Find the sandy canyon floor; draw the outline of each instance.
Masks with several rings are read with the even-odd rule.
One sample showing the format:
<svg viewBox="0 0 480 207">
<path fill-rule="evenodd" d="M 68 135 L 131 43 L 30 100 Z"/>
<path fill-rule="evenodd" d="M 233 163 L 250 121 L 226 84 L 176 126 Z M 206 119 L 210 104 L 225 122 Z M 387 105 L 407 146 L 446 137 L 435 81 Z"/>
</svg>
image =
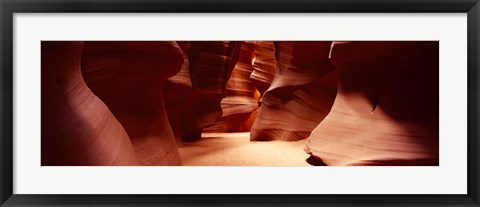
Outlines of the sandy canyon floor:
<svg viewBox="0 0 480 207">
<path fill-rule="evenodd" d="M 179 149 L 183 165 L 188 166 L 312 166 L 308 161 L 310 156 L 304 152 L 303 148 L 306 140 L 295 141 L 291 142 L 280 141 L 258 142 L 249 142 L 250 132 L 243 132 L 241 133 L 203 133 L 200 140 L 193 142 L 185 142 Z"/>
</svg>

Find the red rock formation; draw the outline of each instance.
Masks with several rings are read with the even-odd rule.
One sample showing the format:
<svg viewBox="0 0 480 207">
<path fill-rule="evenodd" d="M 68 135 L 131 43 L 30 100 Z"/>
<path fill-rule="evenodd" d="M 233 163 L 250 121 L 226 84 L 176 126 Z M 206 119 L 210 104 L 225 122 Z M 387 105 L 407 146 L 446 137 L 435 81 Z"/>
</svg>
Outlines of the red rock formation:
<svg viewBox="0 0 480 207">
<path fill-rule="evenodd" d="M 131 139 L 135 151 L 143 165 L 180 165 L 180 159 L 174 136 L 170 127 L 164 105 L 163 92 L 164 84 L 168 78 L 179 72 L 184 62 L 183 53 L 179 46 L 174 42 L 159 41 L 151 42 L 93 42 L 86 42 L 82 60 L 82 71 L 87 84 L 97 96 L 103 100 L 124 127 Z"/>
<path fill-rule="evenodd" d="M 281 41 L 275 42 L 277 69 L 273 82 L 262 98 L 262 103 L 257 117 L 251 131 L 251 140 L 256 141 L 279 140 L 292 141 L 307 138 L 311 132 L 318 124 L 329 112 L 336 93 L 336 74 L 330 72 L 334 69 L 329 60 L 328 56 L 330 49 L 330 42 L 310 42 L 306 41 L 292 42 Z"/>
<path fill-rule="evenodd" d="M 253 66 L 254 70 L 250 76 L 254 84 L 262 95 L 270 86 L 274 78 L 276 68 L 275 51 L 275 47 L 274 42 L 270 41 L 255 41 L 255 58 L 253 62 Z"/>
<path fill-rule="evenodd" d="M 180 118 L 181 114 L 188 111 L 192 109 L 193 94 L 192 83 L 191 83 L 188 58 L 189 52 L 190 42 L 184 41 L 177 41 L 182 50 L 184 57 L 184 63 L 180 71 L 175 75 L 169 78 L 168 79 L 165 85 L 164 92 L 165 106 L 168 116 L 170 124 L 176 140 L 178 146 L 182 146 L 182 135 L 180 122 Z"/>
<path fill-rule="evenodd" d="M 89 90 L 82 77 L 80 67 L 83 48 L 83 42 L 62 42 L 42 41 L 41 46 L 41 151 L 41 159 L 42 165 L 59 165 L 63 166 L 80 165 L 140 165 L 129 138 L 123 127 L 112 114 L 104 103 Z"/>
<path fill-rule="evenodd" d="M 223 114 L 221 118 L 215 122 L 215 125 L 204 130 L 206 131 L 225 132 L 230 132 L 249 131 L 250 127 L 245 125 L 247 121 L 255 110 L 258 108 L 257 99 L 255 99 L 255 93 L 256 89 L 251 80 L 250 76 L 253 70 L 252 61 L 254 56 L 255 46 L 253 42 L 242 42 L 239 58 L 226 85 L 227 92 L 227 96 L 221 100 L 221 106 Z"/>
<path fill-rule="evenodd" d="M 438 165 L 439 119 L 439 85 L 439 65 L 438 42 L 355 42 L 348 44 L 335 44 L 332 51 L 331 59 L 339 74 L 339 87 L 337 97 L 330 113 L 315 129 L 309 139 L 305 150 L 328 165 Z"/>
<path fill-rule="evenodd" d="M 193 106 L 191 111 L 183 113 L 181 117 L 181 121 L 182 137 L 186 140 L 192 140 L 200 138 L 201 133 L 204 128 L 214 125 L 215 121 L 222 116 L 222 112 L 220 104 L 221 100 L 226 96 L 226 85 L 239 56 L 240 50 L 241 42 L 225 41 L 199 41 L 197 42 L 191 42 L 189 55 L 190 71 L 190 75 L 194 92 Z"/>
</svg>

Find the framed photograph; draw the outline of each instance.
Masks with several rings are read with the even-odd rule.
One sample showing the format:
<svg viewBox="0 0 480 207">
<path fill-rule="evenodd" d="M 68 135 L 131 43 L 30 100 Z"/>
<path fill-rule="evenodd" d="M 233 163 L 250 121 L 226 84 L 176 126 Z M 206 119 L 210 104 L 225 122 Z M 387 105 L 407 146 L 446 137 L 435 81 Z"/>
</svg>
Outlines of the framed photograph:
<svg viewBox="0 0 480 207">
<path fill-rule="evenodd" d="M 139 206 L 367 206 L 372 205 L 427 206 L 479 206 L 479 137 L 478 133 L 479 27 L 479 0 L 385 1 L 356 0 L 324 1 L 261 0 L 253 1 L 185 0 L 173 1 L 163 0 L 141 1 L 122 0 L 64 1 L 59 0 L 17 1 L 1 0 L 1 121 L 0 206 Z"/>
</svg>

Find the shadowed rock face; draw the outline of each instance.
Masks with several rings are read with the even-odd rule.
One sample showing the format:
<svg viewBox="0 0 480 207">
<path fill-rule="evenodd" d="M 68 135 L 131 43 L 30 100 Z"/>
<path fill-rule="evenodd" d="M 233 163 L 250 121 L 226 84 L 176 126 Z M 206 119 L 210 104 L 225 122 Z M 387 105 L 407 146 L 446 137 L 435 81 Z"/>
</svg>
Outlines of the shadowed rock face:
<svg viewBox="0 0 480 207">
<path fill-rule="evenodd" d="M 251 80 L 250 76 L 253 70 L 252 61 L 254 56 L 255 46 L 253 42 L 242 42 L 239 58 L 226 85 L 227 96 L 221 100 L 221 106 L 223 114 L 221 118 L 215 122 L 215 125 L 204 130 L 204 131 L 227 132 L 232 132 L 249 131 L 250 127 L 246 122 L 257 108 L 257 101 L 255 98 L 255 93 L 256 89 Z"/>
<path fill-rule="evenodd" d="M 182 136 L 184 140 L 192 140 L 200 138 L 201 132 L 204 128 L 214 125 L 215 121 L 222 116 L 222 112 L 220 104 L 221 100 L 226 96 L 226 85 L 234 68 L 240 53 L 241 42 L 225 41 L 202 41 L 198 42 L 191 42 L 189 54 L 190 73 L 194 94 L 193 103 L 191 111 L 182 114 L 180 123 L 182 131 Z"/>
<path fill-rule="evenodd" d="M 257 118 L 254 123 L 251 132 L 251 141 L 259 141 L 278 140 L 291 141 L 303 139 L 309 137 L 310 133 L 329 112 L 336 93 L 336 74 L 331 72 L 333 68 L 328 58 L 331 42 L 309 42 L 305 41 L 295 42 L 283 42 L 275 42 L 276 62 L 277 63 L 275 76 L 268 90 L 263 94 L 261 106 Z"/>
<path fill-rule="evenodd" d="M 253 70 L 250 77 L 252 81 L 262 95 L 270 86 L 274 78 L 275 73 L 276 69 L 275 50 L 275 46 L 273 41 L 255 41 L 255 58 L 253 62 Z"/>
<path fill-rule="evenodd" d="M 86 42 L 82 60 L 82 71 L 87 84 L 97 96 L 101 98 L 124 127 L 130 138 L 135 152 L 143 165 L 180 165 L 180 159 L 174 137 L 165 111 L 163 95 L 164 84 L 168 78 L 179 72 L 184 62 L 183 52 L 175 42 L 96 42 Z"/>
<path fill-rule="evenodd" d="M 193 90 L 191 81 L 190 77 L 189 64 L 188 58 L 189 54 L 190 42 L 184 41 L 177 41 L 177 44 L 181 47 L 183 54 L 184 58 L 184 62 L 180 71 L 175 75 L 169 78 L 165 84 L 164 92 L 165 106 L 168 116 L 170 124 L 176 140 L 178 146 L 182 146 L 182 134 L 180 122 L 180 116 L 185 112 L 190 111 L 192 107 L 193 95 Z"/>
<path fill-rule="evenodd" d="M 438 165 L 439 116 L 438 107 L 439 103 L 438 72 L 438 42 L 355 42 L 347 44 L 335 44 L 332 51 L 331 58 L 333 63 L 338 70 L 339 78 L 339 87 L 337 97 L 330 113 L 315 129 L 312 133 L 305 148 L 306 152 L 321 160 L 328 165 Z"/>
<path fill-rule="evenodd" d="M 41 155 L 42 165 L 60 165 L 64 166 L 79 165 L 141 165 L 133 149 L 129 137 L 122 126 L 112 114 L 102 100 L 92 93 L 83 80 L 81 72 L 81 57 L 84 46 L 83 42 L 42 42 L 41 53 L 41 79 L 41 112 L 42 126 L 41 133 Z"/>
</svg>

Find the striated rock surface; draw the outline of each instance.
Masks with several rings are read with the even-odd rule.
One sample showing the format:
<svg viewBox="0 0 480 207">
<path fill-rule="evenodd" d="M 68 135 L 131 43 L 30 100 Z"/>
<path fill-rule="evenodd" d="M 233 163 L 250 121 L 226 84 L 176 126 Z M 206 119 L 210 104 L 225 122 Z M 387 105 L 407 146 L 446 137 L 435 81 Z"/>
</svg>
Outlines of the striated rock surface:
<svg viewBox="0 0 480 207">
<path fill-rule="evenodd" d="M 205 129 L 205 131 L 222 132 L 231 132 L 250 131 L 250 126 L 246 122 L 257 108 L 257 100 L 255 96 L 256 89 L 251 80 L 250 76 L 253 70 L 252 61 L 254 56 L 255 46 L 253 42 L 242 42 L 239 58 L 226 85 L 227 96 L 221 100 L 222 116 L 219 120 L 216 121 L 214 126 Z"/>
<path fill-rule="evenodd" d="M 165 109 L 163 95 L 164 85 L 168 78 L 178 73 L 184 62 L 183 54 L 178 44 L 174 42 L 159 41 L 149 42 L 136 41 L 122 42 L 109 42 L 94 41 L 86 42 L 82 59 L 82 71 L 87 84 L 97 96 L 101 98 L 124 127 L 130 138 L 135 151 L 143 165 L 180 165 L 180 157 Z"/>
<path fill-rule="evenodd" d="M 177 43 L 180 47 L 182 49 L 184 60 L 181 70 L 175 75 L 167 79 L 164 90 L 165 107 L 167 112 L 170 124 L 176 140 L 178 146 L 182 146 L 182 134 L 180 122 L 180 118 L 183 113 L 191 110 L 192 106 L 193 96 L 193 90 L 191 81 L 190 76 L 188 56 L 189 56 L 189 52 L 190 42 L 184 41 L 177 41 Z"/>
<path fill-rule="evenodd" d="M 275 50 L 275 46 L 273 41 L 255 41 L 255 57 L 253 63 L 253 71 L 250 77 L 257 89 L 259 90 L 260 94 L 264 94 L 264 93 L 270 86 L 274 78 L 275 73 L 276 69 Z"/>
<path fill-rule="evenodd" d="M 307 138 L 311 132 L 318 124 L 329 112 L 336 93 L 336 73 L 332 72 L 333 68 L 328 58 L 331 42 L 314 42 L 304 41 L 292 42 L 283 41 L 279 42 L 275 42 L 276 58 L 277 65 L 274 79 L 269 88 L 263 95 L 262 102 L 257 118 L 252 126 L 251 135 L 251 141 L 261 141 L 276 140 L 293 141 Z"/>
<path fill-rule="evenodd" d="M 191 111 L 182 114 L 180 123 L 182 131 L 182 136 L 184 140 L 190 140 L 199 139 L 202 131 L 205 128 L 214 125 L 215 121 L 222 116 L 222 110 L 220 105 L 221 101 L 227 94 L 226 89 L 226 85 L 234 68 L 240 53 L 241 42 L 231 41 L 196 41 L 190 43 L 189 59 L 190 69 L 190 73 L 194 94 L 193 103 Z"/>
<path fill-rule="evenodd" d="M 96 96 L 92 93 L 83 80 L 81 72 L 81 59 L 84 42 L 70 42 L 42 41 L 41 46 L 41 141 L 41 162 L 43 166 L 54 165 L 67 166 L 78 165 L 82 166 L 97 165 L 139 165 L 140 162 L 135 153 L 128 135 L 122 126 L 112 114 L 105 104 Z"/>
<path fill-rule="evenodd" d="M 335 44 L 332 51 L 331 58 L 333 63 L 338 70 L 339 78 L 339 87 L 337 97 L 330 113 L 316 128 L 312 133 L 305 148 L 306 152 L 329 165 L 438 165 L 439 151 L 439 107 L 439 65 L 438 42 L 380 42 L 354 42 L 347 44 Z"/>
</svg>

